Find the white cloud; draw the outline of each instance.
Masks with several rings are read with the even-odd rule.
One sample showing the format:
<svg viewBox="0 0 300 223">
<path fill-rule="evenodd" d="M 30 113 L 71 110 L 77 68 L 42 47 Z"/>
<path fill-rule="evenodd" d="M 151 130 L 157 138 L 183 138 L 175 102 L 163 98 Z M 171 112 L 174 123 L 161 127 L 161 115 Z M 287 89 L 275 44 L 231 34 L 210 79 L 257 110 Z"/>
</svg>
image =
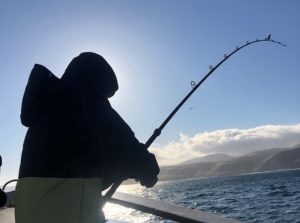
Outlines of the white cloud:
<svg viewBox="0 0 300 223">
<path fill-rule="evenodd" d="M 249 129 L 229 129 L 206 132 L 199 133 L 193 136 L 189 136 L 181 133 L 179 140 L 171 142 L 165 145 L 153 145 L 150 149 L 156 156 L 160 165 L 172 165 L 190 159 L 203 156 L 208 154 L 221 153 L 225 153 L 229 155 L 239 156 L 253 151 L 273 148 L 290 147 L 300 143 L 300 124 L 293 125 L 265 125 Z"/>
</svg>

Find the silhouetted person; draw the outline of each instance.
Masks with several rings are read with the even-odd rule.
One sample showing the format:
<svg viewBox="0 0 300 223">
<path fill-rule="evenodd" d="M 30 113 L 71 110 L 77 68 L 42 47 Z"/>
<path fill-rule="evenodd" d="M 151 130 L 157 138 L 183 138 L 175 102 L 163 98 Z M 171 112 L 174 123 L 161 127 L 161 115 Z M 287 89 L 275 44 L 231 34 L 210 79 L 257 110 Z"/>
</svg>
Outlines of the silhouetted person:
<svg viewBox="0 0 300 223">
<path fill-rule="evenodd" d="M 7 197 L 4 191 L 0 188 L 0 208 L 4 206 L 5 205 L 7 201 Z M 0 156 L 0 171 L 1 173 L 2 159 L 1 154 Z"/>
<path fill-rule="evenodd" d="M 23 98 L 21 114 L 21 122 L 29 128 L 24 142 L 19 175 L 19 179 L 16 189 L 16 223 L 60 223 L 94 223 L 104 222 L 104 215 L 100 212 L 101 200 L 101 191 L 106 188 L 116 179 L 131 178 L 138 179 L 145 187 L 152 187 L 157 181 L 157 176 L 159 169 L 154 155 L 148 152 L 144 147 L 135 137 L 131 129 L 111 106 L 108 100 L 118 89 L 117 79 L 113 70 L 103 57 L 97 54 L 88 52 L 81 54 L 72 60 L 61 79 L 57 78 L 46 68 L 41 65 L 35 65 L 31 73 Z"/>
</svg>

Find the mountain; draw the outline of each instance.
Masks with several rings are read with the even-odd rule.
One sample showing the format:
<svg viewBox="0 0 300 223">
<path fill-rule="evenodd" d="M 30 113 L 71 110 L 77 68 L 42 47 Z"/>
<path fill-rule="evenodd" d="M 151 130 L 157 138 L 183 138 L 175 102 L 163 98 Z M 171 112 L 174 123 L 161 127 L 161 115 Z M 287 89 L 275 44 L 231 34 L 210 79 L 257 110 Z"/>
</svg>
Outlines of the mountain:
<svg viewBox="0 0 300 223">
<path fill-rule="evenodd" d="M 275 154 L 271 156 L 267 159 L 262 162 L 260 168 L 258 168 L 262 171 L 267 170 L 288 169 L 300 168 L 300 145 L 299 148 L 297 148 L 286 151 L 280 152 L 282 153 Z"/>
<path fill-rule="evenodd" d="M 292 149 L 293 147 L 291 148 L 274 148 L 263 150 L 256 151 L 245 154 L 244 156 L 249 157 L 254 156 L 259 157 L 263 157 L 261 158 L 276 154 L 277 153 L 281 152 L 285 150 Z"/>
<path fill-rule="evenodd" d="M 235 157 L 227 155 L 228 154 L 213 154 L 202 157 L 196 158 L 185 161 L 179 164 L 179 165 L 183 165 L 199 163 L 210 162 L 222 161 L 229 160 L 235 158 Z"/>
<path fill-rule="evenodd" d="M 300 145 L 291 148 L 287 148 L 271 149 L 253 152 L 240 157 L 226 157 L 225 160 L 207 161 L 211 158 L 205 159 L 198 159 L 199 162 L 195 163 L 191 162 L 186 164 L 182 163 L 180 165 L 174 166 L 161 167 L 161 171 L 159 175 L 159 180 L 175 180 L 195 178 L 211 176 L 220 176 L 241 174 L 248 173 L 279 170 L 286 169 L 291 169 L 300 168 Z M 195 159 L 190 161 L 197 161 Z M 214 157 L 217 158 L 218 156 Z"/>
</svg>

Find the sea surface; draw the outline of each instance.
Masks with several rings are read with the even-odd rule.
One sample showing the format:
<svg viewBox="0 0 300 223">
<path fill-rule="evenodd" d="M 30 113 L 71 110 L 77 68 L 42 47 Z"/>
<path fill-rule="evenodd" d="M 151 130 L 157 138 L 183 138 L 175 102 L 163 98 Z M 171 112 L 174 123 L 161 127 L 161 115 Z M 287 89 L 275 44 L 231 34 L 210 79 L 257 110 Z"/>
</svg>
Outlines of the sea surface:
<svg viewBox="0 0 300 223">
<path fill-rule="evenodd" d="M 300 169 L 295 170 L 291 170 L 250 174 L 224 177 L 215 177 L 172 182 L 160 182 L 153 188 L 149 189 L 145 189 L 140 186 L 136 185 L 121 186 L 119 191 L 133 194 L 153 199 L 157 199 L 178 205 L 212 213 L 229 218 L 235 219 L 242 222 L 253 223 L 300 223 Z M 157 222 L 162 223 L 171 223 L 172 221 L 116 205 L 108 204 L 104 209 L 107 217 L 130 222 L 139 223 Z"/>
</svg>

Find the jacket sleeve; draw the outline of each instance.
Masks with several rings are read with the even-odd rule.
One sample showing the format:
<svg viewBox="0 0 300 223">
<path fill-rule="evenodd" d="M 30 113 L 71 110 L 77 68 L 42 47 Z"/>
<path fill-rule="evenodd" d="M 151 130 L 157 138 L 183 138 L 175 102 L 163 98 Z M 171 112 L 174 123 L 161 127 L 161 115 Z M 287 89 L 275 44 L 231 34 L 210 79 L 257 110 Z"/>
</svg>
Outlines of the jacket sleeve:
<svg viewBox="0 0 300 223">
<path fill-rule="evenodd" d="M 156 176 L 159 172 L 159 168 L 154 155 L 148 152 L 144 145 L 138 141 L 134 134 L 134 133 L 128 125 L 113 108 L 110 107 L 104 120 L 106 130 L 105 133 L 106 144 L 107 146 L 108 162 L 106 163 L 107 173 L 110 177 L 118 179 L 121 178 L 129 178 L 142 179 L 146 177 Z"/>
</svg>

